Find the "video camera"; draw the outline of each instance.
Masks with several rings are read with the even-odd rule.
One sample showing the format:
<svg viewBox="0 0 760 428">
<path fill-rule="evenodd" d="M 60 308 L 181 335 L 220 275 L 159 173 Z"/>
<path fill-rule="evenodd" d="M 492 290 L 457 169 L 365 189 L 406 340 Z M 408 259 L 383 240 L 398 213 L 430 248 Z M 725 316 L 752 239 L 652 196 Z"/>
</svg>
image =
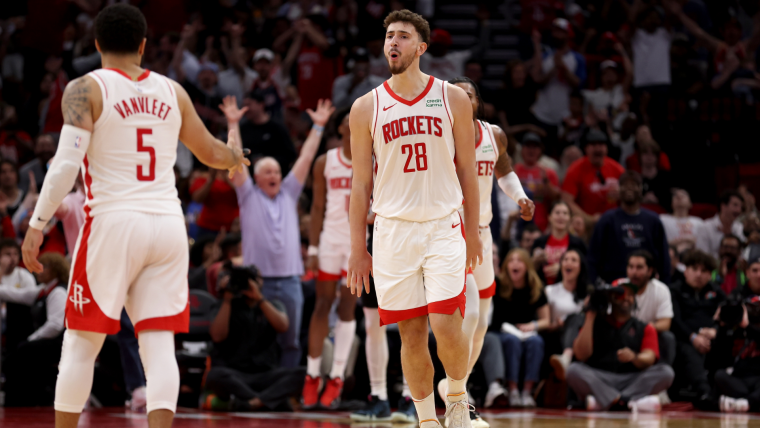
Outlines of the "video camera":
<svg viewBox="0 0 760 428">
<path fill-rule="evenodd" d="M 724 303 L 720 307 L 720 312 L 719 319 L 726 327 L 731 328 L 737 327 L 741 324 L 744 312 L 744 309 L 742 305 L 742 298 L 731 294 Z"/>
<path fill-rule="evenodd" d="M 605 282 L 600 278 L 598 278 L 593 291 L 590 295 L 588 304 L 586 309 L 599 313 L 606 313 L 609 306 L 613 298 L 616 298 L 625 294 L 624 288 L 619 286 L 614 286 Z"/>
<path fill-rule="evenodd" d="M 253 265 L 245 266 L 235 266 L 228 262 L 224 266 L 224 270 L 229 273 L 229 281 L 225 289 L 231 293 L 236 297 L 240 297 L 244 291 L 250 289 L 249 280 L 257 281 L 260 277 L 260 273 L 257 267 Z"/>
</svg>

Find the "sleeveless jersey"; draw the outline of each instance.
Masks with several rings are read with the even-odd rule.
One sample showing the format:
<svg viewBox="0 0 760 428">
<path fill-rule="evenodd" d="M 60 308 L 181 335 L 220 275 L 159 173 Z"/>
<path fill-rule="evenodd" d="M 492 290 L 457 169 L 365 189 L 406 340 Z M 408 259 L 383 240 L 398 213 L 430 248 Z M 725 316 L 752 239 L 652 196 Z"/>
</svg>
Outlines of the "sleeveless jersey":
<svg viewBox="0 0 760 428">
<path fill-rule="evenodd" d="M 326 205 L 323 226 L 323 233 L 328 233 L 324 236 L 332 242 L 350 244 L 348 215 L 352 176 L 352 169 L 351 160 L 346 159 L 342 152 L 342 147 L 329 150 L 326 154 L 324 173 L 326 184 Z"/>
<path fill-rule="evenodd" d="M 477 121 L 479 127 L 480 137 L 476 144 L 476 157 L 480 204 L 480 215 L 479 226 L 489 226 L 493 217 L 491 201 L 493 185 L 493 177 L 495 164 L 499 156 L 498 149 L 491 125 L 484 121 Z"/>
<path fill-rule="evenodd" d="M 183 215 L 175 184 L 174 168 L 181 121 L 176 92 L 168 78 L 146 70 L 135 82 L 123 71 L 113 69 L 99 69 L 88 74 L 97 82 L 101 90 L 103 102 L 102 114 L 95 123 L 89 147 L 83 163 L 87 199 L 84 211 L 90 216 L 113 211 L 136 211 L 153 214 Z"/>
<path fill-rule="evenodd" d="M 373 194 L 373 210 L 381 217 L 417 222 L 422 222 L 444 218 L 454 212 L 461 205 L 463 197 L 455 166 L 455 148 L 453 134 L 453 119 L 449 105 L 448 84 L 431 76 L 428 84 L 421 94 L 411 101 L 405 100 L 393 92 L 387 81 L 373 91 L 374 110 L 372 127 L 373 149 L 376 160 L 376 175 Z"/>
</svg>

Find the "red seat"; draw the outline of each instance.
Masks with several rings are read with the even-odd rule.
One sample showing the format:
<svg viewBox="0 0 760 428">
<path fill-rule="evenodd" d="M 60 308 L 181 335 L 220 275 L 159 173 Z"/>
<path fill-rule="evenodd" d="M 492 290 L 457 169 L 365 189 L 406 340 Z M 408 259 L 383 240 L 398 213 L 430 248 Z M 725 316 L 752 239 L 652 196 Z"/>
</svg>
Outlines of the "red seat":
<svg viewBox="0 0 760 428">
<path fill-rule="evenodd" d="M 704 203 L 694 203 L 689 213 L 689 214 L 704 219 L 708 219 L 716 215 L 718 211 L 718 207 L 716 205 Z"/>
</svg>

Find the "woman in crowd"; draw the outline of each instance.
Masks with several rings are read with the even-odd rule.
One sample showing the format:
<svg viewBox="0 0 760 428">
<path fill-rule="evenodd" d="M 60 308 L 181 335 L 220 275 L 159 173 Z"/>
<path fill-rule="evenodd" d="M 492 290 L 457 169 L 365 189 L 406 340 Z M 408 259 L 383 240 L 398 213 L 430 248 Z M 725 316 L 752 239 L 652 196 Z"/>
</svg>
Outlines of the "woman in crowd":
<svg viewBox="0 0 760 428">
<path fill-rule="evenodd" d="M 584 305 L 589 287 L 585 260 L 582 251 L 570 248 L 560 257 L 558 283 L 544 288 L 550 308 L 551 320 L 550 334 L 546 336 L 548 341 L 555 339 L 546 345 L 551 350 L 561 350 L 561 354 L 552 355 L 550 361 L 558 379 L 565 380 L 565 373 L 573 357 L 573 343 L 585 319 L 581 312 Z"/>
<path fill-rule="evenodd" d="M 533 387 L 539 379 L 539 373 L 544 351 L 544 341 L 537 333 L 550 327 L 550 313 L 542 283 L 527 252 L 519 247 L 509 252 L 502 266 L 500 275 L 496 277 L 497 292 L 493 299 L 494 311 L 490 331 L 498 332 L 506 365 L 506 376 L 510 407 L 535 407 L 535 402 L 532 396 Z M 524 376 L 522 393 L 518 391 L 519 376 L 523 357 L 524 361 Z"/>
<path fill-rule="evenodd" d="M 639 145 L 639 156 L 643 181 L 643 197 L 642 204 L 646 207 L 659 212 L 671 212 L 671 183 L 669 171 L 662 170 L 658 163 L 661 151 L 660 146 L 653 140 L 644 140 Z"/>
<path fill-rule="evenodd" d="M 535 240 L 532 248 L 533 260 L 534 265 L 540 277 L 545 284 L 555 284 L 560 271 L 560 266 L 559 262 L 562 255 L 569 249 L 575 249 L 581 254 L 585 254 L 587 249 L 585 244 L 582 239 L 569 233 L 570 219 L 570 210 L 568 205 L 561 201 L 554 204 L 550 211 L 549 218 L 549 233 Z"/>
</svg>

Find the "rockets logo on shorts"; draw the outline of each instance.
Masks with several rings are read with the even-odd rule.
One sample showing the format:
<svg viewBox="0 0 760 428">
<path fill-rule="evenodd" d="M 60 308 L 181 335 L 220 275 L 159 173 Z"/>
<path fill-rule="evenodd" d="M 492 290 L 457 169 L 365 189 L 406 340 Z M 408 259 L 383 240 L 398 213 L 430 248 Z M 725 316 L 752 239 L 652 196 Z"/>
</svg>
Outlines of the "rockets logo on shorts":
<svg viewBox="0 0 760 428">
<path fill-rule="evenodd" d="M 90 299 L 83 296 L 83 291 L 84 287 L 76 282 L 73 285 L 73 290 L 72 294 L 68 299 L 74 304 L 74 308 L 82 315 L 84 315 L 83 312 L 84 305 L 90 303 Z"/>
</svg>

